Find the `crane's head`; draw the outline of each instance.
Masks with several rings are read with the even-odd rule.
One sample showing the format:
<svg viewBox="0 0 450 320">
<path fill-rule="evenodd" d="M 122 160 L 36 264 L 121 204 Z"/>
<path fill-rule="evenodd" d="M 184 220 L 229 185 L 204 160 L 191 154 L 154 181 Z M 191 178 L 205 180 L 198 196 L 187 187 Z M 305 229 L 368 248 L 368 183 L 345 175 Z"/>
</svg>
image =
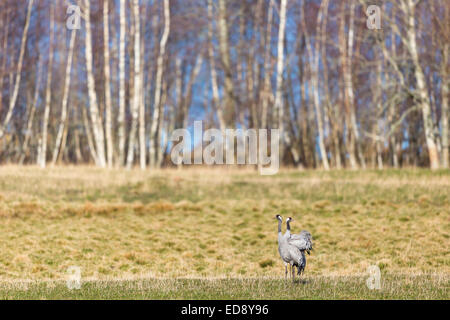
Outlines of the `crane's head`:
<svg viewBox="0 0 450 320">
<path fill-rule="evenodd" d="M 282 217 L 280 215 L 276 215 L 276 219 L 280 221 L 282 221 Z"/>
<path fill-rule="evenodd" d="M 286 222 L 290 222 L 294 220 L 290 217 L 289 216 L 286 220 Z"/>
</svg>

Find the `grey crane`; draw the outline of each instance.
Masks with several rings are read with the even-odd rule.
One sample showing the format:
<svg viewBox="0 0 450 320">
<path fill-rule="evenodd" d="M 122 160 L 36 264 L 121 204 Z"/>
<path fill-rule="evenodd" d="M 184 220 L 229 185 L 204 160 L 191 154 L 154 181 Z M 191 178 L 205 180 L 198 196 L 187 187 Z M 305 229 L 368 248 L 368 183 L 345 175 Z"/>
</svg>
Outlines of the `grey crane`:
<svg viewBox="0 0 450 320">
<path fill-rule="evenodd" d="M 304 271 L 306 266 L 306 261 L 305 250 L 309 255 L 311 250 L 313 250 L 313 246 L 311 233 L 305 230 L 302 231 L 298 234 L 291 234 L 290 230 L 290 222 L 294 220 L 290 216 L 286 220 L 287 230 L 286 234 L 289 235 L 287 239 L 288 244 L 293 246 L 300 250 L 302 258 L 300 262 L 296 265 L 298 269 L 298 273 L 299 277 Z"/>
<path fill-rule="evenodd" d="M 287 278 L 287 265 L 291 266 L 290 267 L 291 274 L 293 282 L 295 279 L 295 265 L 299 268 L 303 265 L 305 260 L 301 250 L 294 245 L 289 242 L 291 236 L 290 233 L 290 229 L 283 235 L 281 230 L 282 226 L 282 218 L 280 215 L 276 215 L 276 219 L 278 220 L 278 249 L 280 256 L 284 263 L 285 267 L 285 278 Z"/>
</svg>

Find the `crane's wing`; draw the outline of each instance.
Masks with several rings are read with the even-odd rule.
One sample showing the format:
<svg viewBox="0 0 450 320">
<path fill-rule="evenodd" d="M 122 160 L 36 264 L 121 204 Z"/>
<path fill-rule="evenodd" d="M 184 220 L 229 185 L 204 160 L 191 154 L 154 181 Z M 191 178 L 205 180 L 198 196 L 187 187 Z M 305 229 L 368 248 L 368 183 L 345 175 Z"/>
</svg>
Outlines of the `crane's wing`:
<svg viewBox="0 0 450 320">
<path fill-rule="evenodd" d="M 311 234 L 307 231 L 303 231 L 298 234 L 291 235 L 289 239 L 288 238 L 288 243 L 296 247 L 300 250 L 303 251 L 307 251 L 309 255 L 311 249 L 313 249 L 312 245 L 312 238 Z"/>
</svg>

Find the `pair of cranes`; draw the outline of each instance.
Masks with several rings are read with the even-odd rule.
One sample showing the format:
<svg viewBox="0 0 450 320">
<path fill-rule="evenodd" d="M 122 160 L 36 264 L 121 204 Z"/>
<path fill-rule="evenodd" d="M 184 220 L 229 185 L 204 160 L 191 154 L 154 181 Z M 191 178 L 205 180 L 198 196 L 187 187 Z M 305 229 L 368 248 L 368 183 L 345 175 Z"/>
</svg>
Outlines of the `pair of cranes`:
<svg viewBox="0 0 450 320">
<path fill-rule="evenodd" d="M 280 256 L 284 263 L 285 267 L 285 278 L 287 278 L 288 269 L 287 266 L 290 265 L 290 271 L 293 281 L 295 281 L 295 267 L 297 267 L 299 276 L 303 273 L 306 266 L 306 260 L 305 251 L 309 254 L 312 249 L 312 237 L 310 233 L 304 230 L 297 234 L 291 234 L 290 222 L 294 220 L 290 217 L 286 218 L 287 231 L 283 235 L 281 231 L 282 223 L 282 218 L 279 214 L 275 216 L 278 221 L 278 249 Z"/>
</svg>

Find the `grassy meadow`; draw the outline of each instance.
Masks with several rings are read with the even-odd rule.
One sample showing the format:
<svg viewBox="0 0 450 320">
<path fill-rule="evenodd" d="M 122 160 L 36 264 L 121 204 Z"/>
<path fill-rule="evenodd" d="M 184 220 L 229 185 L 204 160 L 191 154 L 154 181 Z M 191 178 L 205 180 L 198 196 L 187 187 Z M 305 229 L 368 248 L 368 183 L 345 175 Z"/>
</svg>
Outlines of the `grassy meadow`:
<svg viewBox="0 0 450 320">
<path fill-rule="evenodd" d="M 35 299 L 71 298 L 154 299 L 162 298 L 211 299 L 239 298 L 246 299 L 450 299 L 450 172 L 413 169 L 377 171 L 309 171 L 283 170 L 275 176 L 261 176 L 253 169 L 200 169 L 146 171 L 104 170 L 87 167 L 59 167 L 42 170 L 35 167 L 2 166 L 0 170 L 0 299 L 28 298 Z M 292 231 L 310 230 L 316 248 L 308 258 L 306 271 L 302 280 L 294 284 L 284 281 L 284 267 L 277 252 L 277 222 L 274 214 L 293 217 Z M 382 271 L 381 290 L 369 290 L 365 284 L 368 266 L 377 264 Z M 69 266 L 81 267 L 83 284 L 81 290 L 68 290 L 65 281 Z"/>
</svg>

